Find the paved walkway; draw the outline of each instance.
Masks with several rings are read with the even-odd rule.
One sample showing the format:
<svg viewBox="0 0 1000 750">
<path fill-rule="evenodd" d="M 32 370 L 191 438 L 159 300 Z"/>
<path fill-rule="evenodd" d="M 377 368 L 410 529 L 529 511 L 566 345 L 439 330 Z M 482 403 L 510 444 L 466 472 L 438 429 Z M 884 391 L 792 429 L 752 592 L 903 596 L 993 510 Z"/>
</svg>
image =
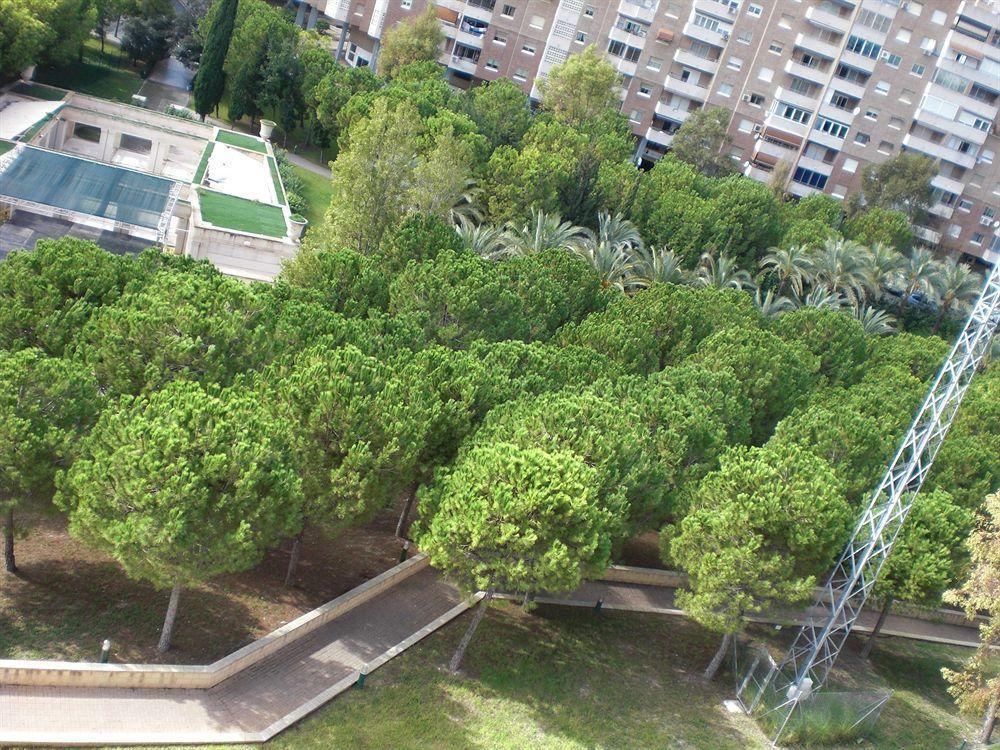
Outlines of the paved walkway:
<svg viewBox="0 0 1000 750">
<path fill-rule="evenodd" d="M 248 669 L 208 690 L 0 687 L 0 744 L 164 744 L 252 742 L 269 738 L 352 686 L 363 666 L 377 659 L 382 663 L 464 611 L 465 606 L 454 587 L 444 582 L 434 570 L 426 568 Z M 552 600 L 540 597 L 535 601 L 592 608 L 599 598 L 604 608 L 678 615 L 672 588 L 611 582 L 587 582 L 568 599 Z M 975 628 L 933 623 L 900 616 L 889 616 L 885 634 L 973 646 L 978 641 Z M 864 613 L 857 630 L 869 631 L 876 615 Z"/>
</svg>

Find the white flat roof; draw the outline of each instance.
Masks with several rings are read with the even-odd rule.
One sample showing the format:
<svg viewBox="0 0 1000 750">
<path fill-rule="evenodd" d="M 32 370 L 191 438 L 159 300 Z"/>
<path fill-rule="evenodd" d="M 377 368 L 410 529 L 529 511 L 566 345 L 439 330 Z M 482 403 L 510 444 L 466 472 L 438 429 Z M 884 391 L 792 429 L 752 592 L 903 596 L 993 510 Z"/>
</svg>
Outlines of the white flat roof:
<svg viewBox="0 0 1000 750">
<path fill-rule="evenodd" d="M 257 154 L 216 141 L 208 163 L 205 179 L 205 186 L 217 191 L 264 203 L 277 204 L 277 199 L 266 155 Z"/>
<path fill-rule="evenodd" d="M 12 139 L 24 132 L 62 105 L 63 101 L 40 101 L 21 97 L 15 94 L 8 93 L 0 97 L 0 138 Z"/>
</svg>

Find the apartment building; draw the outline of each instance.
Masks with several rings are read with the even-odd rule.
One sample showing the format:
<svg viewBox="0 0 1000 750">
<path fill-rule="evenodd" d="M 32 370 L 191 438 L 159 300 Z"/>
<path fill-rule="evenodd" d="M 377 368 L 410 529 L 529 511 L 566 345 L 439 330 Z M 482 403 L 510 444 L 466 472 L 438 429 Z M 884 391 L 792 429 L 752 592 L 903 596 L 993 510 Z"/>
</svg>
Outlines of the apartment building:
<svg viewBox="0 0 1000 750">
<path fill-rule="evenodd" d="M 629 118 L 638 141 L 637 158 L 651 163 L 668 151 L 673 135 L 694 110 L 710 105 L 731 109 L 731 154 L 748 177 L 773 182 L 778 163 L 788 164 L 785 190 L 798 197 L 821 191 L 842 198 L 856 190 L 864 165 L 882 161 L 905 149 L 922 153 L 938 161 L 932 216 L 917 232 L 926 244 L 960 251 L 979 262 L 1000 263 L 1000 2 L 996 0 L 775 0 L 438 0 L 435 8 L 447 38 L 440 59 L 454 85 L 461 87 L 506 76 L 537 97 L 536 82 L 572 54 L 594 43 L 623 76 L 622 110 Z M 344 30 L 337 55 L 351 65 L 376 65 L 383 30 L 426 8 L 427 0 L 324 0 L 318 9 Z"/>
</svg>

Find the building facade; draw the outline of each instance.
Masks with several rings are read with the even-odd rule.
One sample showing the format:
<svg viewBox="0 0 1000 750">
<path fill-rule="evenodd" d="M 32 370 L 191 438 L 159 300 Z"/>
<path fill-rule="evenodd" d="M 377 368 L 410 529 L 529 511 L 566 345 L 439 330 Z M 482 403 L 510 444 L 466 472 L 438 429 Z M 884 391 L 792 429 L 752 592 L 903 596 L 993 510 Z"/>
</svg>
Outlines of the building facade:
<svg viewBox="0 0 1000 750">
<path fill-rule="evenodd" d="M 435 7 L 447 39 L 440 58 L 455 86 L 463 87 L 505 76 L 537 98 L 536 81 L 572 54 L 594 44 L 623 75 L 622 106 L 638 139 L 637 157 L 651 163 L 668 151 L 673 135 L 693 111 L 709 105 L 730 109 L 731 154 L 747 176 L 770 183 L 787 171 L 785 190 L 798 197 L 821 191 L 842 198 L 857 189 L 863 168 L 906 150 L 928 155 L 938 163 L 931 217 L 916 233 L 928 245 L 957 250 L 980 262 L 1000 263 L 1000 135 L 1000 3 L 996 0 L 773 0 L 438 0 Z M 318 10 L 343 29 L 338 55 L 351 65 L 377 65 L 379 41 L 385 29 L 426 9 L 427 0 L 325 0 Z"/>
</svg>

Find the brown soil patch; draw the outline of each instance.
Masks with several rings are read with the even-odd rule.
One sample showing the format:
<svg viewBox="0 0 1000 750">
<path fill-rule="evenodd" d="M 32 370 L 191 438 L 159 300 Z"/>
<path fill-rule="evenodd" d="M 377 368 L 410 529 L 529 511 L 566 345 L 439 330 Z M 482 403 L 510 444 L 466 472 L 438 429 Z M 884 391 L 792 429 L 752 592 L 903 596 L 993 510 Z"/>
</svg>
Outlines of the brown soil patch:
<svg viewBox="0 0 1000 750">
<path fill-rule="evenodd" d="M 169 594 L 127 577 L 117 563 L 68 536 L 64 519 L 32 519 L 28 532 L 15 543 L 19 574 L 0 573 L 0 658 L 31 658 L 96 661 L 103 638 L 112 639 L 112 662 L 209 663 L 242 646 L 390 568 L 398 561 L 401 546 L 394 533 L 398 510 L 386 508 L 370 522 L 330 540 L 314 529 L 306 532 L 295 584 L 287 588 L 282 585 L 291 545 L 270 552 L 260 566 L 242 573 L 221 576 L 204 585 L 183 591 L 171 651 L 161 656 L 154 650 Z"/>
</svg>

